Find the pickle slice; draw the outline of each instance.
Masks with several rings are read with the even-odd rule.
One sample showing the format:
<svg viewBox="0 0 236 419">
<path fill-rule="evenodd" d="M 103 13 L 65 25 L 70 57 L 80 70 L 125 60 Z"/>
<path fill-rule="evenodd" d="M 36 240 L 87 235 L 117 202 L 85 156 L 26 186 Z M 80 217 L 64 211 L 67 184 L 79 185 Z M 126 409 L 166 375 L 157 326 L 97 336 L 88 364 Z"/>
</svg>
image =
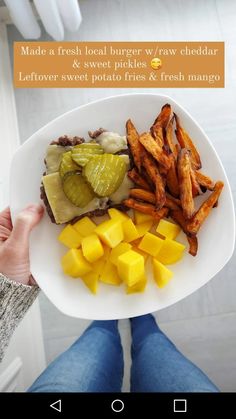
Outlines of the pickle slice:
<svg viewBox="0 0 236 419">
<path fill-rule="evenodd" d="M 121 184 L 124 178 L 126 171 L 126 164 L 123 159 L 119 155 L 105 154 L 92 157 L 86 165 L 83 170 L 83 174 L 92 187 L 96 194 L 102 197 L 109 196 L 117 190 Z"/>
<path fill-rule="evenodd" d="M 72 203 L 78 207 L 84 208 L 95 196 L 94 192 L 93 191 L 84 178 L 81 173 L 75 172 L 69 172 L 64 176 L 63 181 L 63 189 L 65 194 L 70 201 Z"/>
<path fill-rule="evenodd" d="M 78 165 L 82 166 L 82 167 L 86 165 L 91 158 L 95 155 L 100 155 L 104 153 L 104 151 L 100 144 L 94 143 L 84 143 L 74 147 L 72 151 L 72 158 Z"/>
<path fill-rule="evenodd" d="M 79 167 L 72 158 L 71 156 L 72 152 L 70 150 L 62 155 L 62 159 L 60 165 L 59 172 L 62 179 L 63 179 L 64 176 L 69 172 L 79 171 Z"/>
</svg>

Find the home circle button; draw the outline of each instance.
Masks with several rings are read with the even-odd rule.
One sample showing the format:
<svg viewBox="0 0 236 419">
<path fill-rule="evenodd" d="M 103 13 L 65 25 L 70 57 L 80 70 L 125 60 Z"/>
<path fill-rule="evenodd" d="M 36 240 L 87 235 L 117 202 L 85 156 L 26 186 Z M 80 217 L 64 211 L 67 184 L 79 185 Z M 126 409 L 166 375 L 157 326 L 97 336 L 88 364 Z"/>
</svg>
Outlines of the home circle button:
<svg viewBox="0 0 236 419">
<path fill-rule="evenodd" d="M 111 404 L 111 407 L 113 411 L 118 413 L 119 412 L 123 411 L 124 407 L 124 405 L 123 401 L 119 399 L 115 399 Z"/>
</svg>

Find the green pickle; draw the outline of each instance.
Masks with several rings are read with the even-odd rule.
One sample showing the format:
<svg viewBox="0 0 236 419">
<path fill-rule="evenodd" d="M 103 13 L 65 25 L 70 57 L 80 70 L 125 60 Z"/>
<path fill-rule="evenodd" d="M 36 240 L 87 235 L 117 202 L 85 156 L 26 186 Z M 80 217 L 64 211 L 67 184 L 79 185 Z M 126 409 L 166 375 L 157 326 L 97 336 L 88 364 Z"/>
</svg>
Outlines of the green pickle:
<svg viewBox="0 0 236 419">
<path fill-rule="evenodd" d="M 84 208 L 95 196 L 94 192 L 93 191 L 84 178 L 81 173 L 77 172 L 69 172 L 64 176 L 63 181 L 63 189 L 65 194 L 70 201 L 72 203 L 78 207 Z"/>
<path fill-rule="evenodd" d="M 95 143 L 83 143 L 73 147 L 72 152 L 72 159 L 80 166 L 84 167 L 94 155 L 100 155 L 104 153 L 103 149 L 99 144 Z"/>
<path fill-rule="evenodd" d="M 80 168 L 79 167 L 74 161 L 71 156 L 73 152 L 69 151 L 62 155 L 62 159 L 60 164 L 59 171 L 61 178 L 63 179 L 64 176 L 69 172 L 79 171 Z"/>
<path fill-rule="evenodd" d="M 126 171 L 126 164 L 120 156 L 111 154 L 98 155 L 91 158 L 84 168 L 83 173 L 86 179 L 90 184 L 96 194 L 102 197 L 108 197 L 118 189 L 122 182 L 124 178 Z"/>
</svg>

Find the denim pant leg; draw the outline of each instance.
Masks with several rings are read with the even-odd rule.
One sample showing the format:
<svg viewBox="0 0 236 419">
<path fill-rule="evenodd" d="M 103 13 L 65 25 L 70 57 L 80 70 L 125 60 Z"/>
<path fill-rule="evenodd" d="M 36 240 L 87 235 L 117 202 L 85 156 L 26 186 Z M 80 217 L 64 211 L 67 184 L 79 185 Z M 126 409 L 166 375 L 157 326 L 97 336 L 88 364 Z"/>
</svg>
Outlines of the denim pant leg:
<svg viewBox="0 0 236 419">
<path fill-rule="evenodd" d="M 53 362 L 48 367 L 35 381 L 28 391 L 31 392 L 120 392 L 121 390 L 123 375 L 123 353 L 117 325 L 117 321 L 94 321 L 86 330 L 80 338 L 66 351 L 62 354 Z"/>
<path fill-rule="evenodd" d="M 132 357 L 131 380 L 131 391 L 136 392 L 215 392 L 219 391 L 206 375 L 196 366 L 182 355 L 175 346 L 164 334 L 157 325 L 152 315 L 146 315 L 131 319 L 132 337 Z"/>
</svg>

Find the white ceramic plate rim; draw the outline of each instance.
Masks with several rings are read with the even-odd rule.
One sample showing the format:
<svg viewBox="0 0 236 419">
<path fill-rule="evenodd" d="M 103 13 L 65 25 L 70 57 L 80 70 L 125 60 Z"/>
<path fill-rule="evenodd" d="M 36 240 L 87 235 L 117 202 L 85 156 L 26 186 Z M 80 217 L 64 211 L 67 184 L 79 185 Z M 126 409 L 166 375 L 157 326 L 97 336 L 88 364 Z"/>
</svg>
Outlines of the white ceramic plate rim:
<svg viewBox="0 0 236 419">
<path fill-rule="evenodd" d="M 202 128 L 189 113 L 188 111 L 172 98 L 166 95 L 149 93 L 127 93 L 129 94 L 116 95 L 100 99 L 75 108 L 59 116 L 48 123 L 28 138 L 16 152 L 12 162 L 12 167 L 19 150 L 21 151 L 23 148 L 27 150 L 28 146 L 36 135 L 38 135 L 43 131 L 47 129 L 50 125 L 55 123 L 62 118 L 66 118 L 69 114 L 98 103 L 109 101 L 119 98 L 124 98 L 132 96 L 140 97 L 145 96 L 151 96 L 158 97 L 168 102 L 169 101 L 181 109 L 201 133 L 206 140 L 216 158 L 225 178 L 224 181 L 227 184 L 231 206 L 234 212 L 234 207 L 232 194 L 227 176 L 221 161 L 210 140 Z M 199 284 L 191 288 L 190 292 L 185 292 L 183 298 L 176 299 L 174 295 L 170 296 L 168 304 L 164 307 L 167 307 L 191 294 L 202 287 L 214 277 L 227 263 L 231 257 L 234 249 L 234 240 L 232 240 L 231 248 L 226 259 L 225 258 L 224 264 L 211 273 L 211 277 L 199 286 Z M 51 302 L 57 306 L 61 311 L 70 316 L 91 319 L 95 317 L 88 314 L 84 315 L 78 315 L 73 311 L 71 312 L 69 306 L 66 310 L 65 307 L 60 307 L 58 303 L 55 303 L 52 296 L 47 295 Z M 10 204 L 13 220 L 15 219 L 16 213 L 14 206 L 14 187 L 13 170 L 11 170 L 10 183 Z M 144 314 L 164 308 L 163 306 L 159 308 L 151 306 L 145 311 L 143 311 L 139 314 Z M 233 222 L 231 226 L 232 237 L 235 238 L 235 220 L 233 216 Z M 131 317 L 139 315 L 136 308 L 130 310 L 129 315 Z M 117 318 L 115 317 L 99 316 L 98 319 Z M 44 284 L 39 280 L 39 284 L 44 291 Z M 120 315 L 119 318 L 126 318 L 128 315 Z"/>
</svg>

